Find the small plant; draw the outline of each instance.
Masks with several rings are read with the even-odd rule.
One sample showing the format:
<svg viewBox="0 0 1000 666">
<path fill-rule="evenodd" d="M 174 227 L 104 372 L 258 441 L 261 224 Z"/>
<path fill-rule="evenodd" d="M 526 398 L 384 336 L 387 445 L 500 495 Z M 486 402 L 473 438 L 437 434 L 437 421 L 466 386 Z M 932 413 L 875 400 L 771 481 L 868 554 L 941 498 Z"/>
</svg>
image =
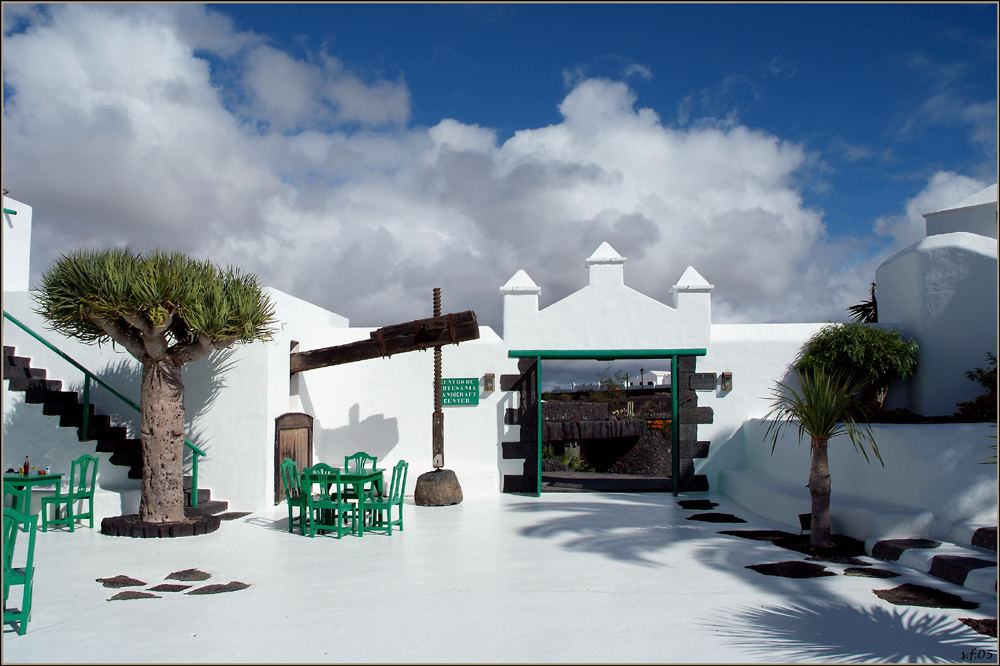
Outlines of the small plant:
<svg viewBox="0 0 1000 666">
<path fill-rule="evenodd" d="M 554 445 L 546 444 L 542 448 L 542 456 L 543 460 L 551 460 L 559 462 L 566 466 L 570 471 L 587 472 L 593 472 L 594 468 L 589 463 L 578 456 L 565 452 L 561 454 L 556 454 Z"/>
<path fill-rule="evenodd" d="M 997 357 L 991 352 L 986 352 L 987 365 L 964 373 L 969 379 L 981 385 L 988 392 L 970 401 L 957 403 L 958 410 L 955 415 L 983 421 L 997 421 Z"/>
<path fill-rule="evenodd" d="M 647 418 L 646 420 L 647 426 L 650 430 L 659 431 L 665 436 L 669 436 L 671 431 L 671 419 L 656 418 L 652 419 Z"/>
<path fill-rule="evenodd" d="M 874 393 L 874 401 L 880 410 L 884 404 L 892 380 L 909 378 L 916 370 L 918 345 L 914 339 L 906 339 L 897 331 L 859 323 L 838 323 L 825 326 L 809 340 L 795 364 L 797 371 L 821 367 L 829 374 L 838 374 L 855 384 L 865 383 Z"/>
</svg>

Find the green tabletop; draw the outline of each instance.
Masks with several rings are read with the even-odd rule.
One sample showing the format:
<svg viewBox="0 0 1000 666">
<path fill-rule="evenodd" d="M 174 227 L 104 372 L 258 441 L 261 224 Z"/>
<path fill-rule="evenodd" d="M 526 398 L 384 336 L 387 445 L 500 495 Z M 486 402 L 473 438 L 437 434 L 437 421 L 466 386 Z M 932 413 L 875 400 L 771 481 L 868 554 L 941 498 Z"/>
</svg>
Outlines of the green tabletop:
<svg viewBox="0 0 1000 666">
<path fill-rule="evenodd" d="M 55 474 L 37 474 L 24 476 L 22 475 L 15 475 L 5 474 L 3 478 L 4 482 L 14 485 L 22 486 L 51 485 L 60 482 L 62 475 L 60 472 Z"/>
<path fill-rule="evenodd" d="M 5 474 L 3 478 L 4 482 L 18 488 L 26 488 L 27 492 L 18 496 L 20 500 L 14 508 L 18 511 L 27 515 L 31 512 L 31 489 L 35 486 L 55 485 L 58 491 L 61 481 L 62 473 L 55 474 L 39 474 L 23 476 L 16 474 Z"/>
</svg>

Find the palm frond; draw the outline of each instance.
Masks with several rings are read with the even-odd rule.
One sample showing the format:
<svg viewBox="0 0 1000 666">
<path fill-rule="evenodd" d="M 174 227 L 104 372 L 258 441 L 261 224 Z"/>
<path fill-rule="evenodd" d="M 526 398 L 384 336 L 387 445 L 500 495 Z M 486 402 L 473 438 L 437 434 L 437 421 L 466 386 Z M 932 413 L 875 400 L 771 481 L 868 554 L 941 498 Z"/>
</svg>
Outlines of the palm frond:
<svg viewBox="0 0 1000 666">
<path fill-rule="evenodd" d="M 880 463 L 884 464 L 867 420 L 868 415 L 864 406 L 854 401 L 853 396 L 865 387 L 865 383 L 852 380 L 848 377 L 837 373 L 827 373 L 821 365 L 798 369 L 799 388 L 780 381 L 772 389 L 772 404 L 764 418 L 768 423 L 764 436 L 765 441 L 770 439 L 772 455 L 784 429 L 793 424 L 797 424 L 799 441 L 805 433 L 814 438 L 827 440 L 845 433 L 854 446 L 870 462 L 866 446 L 870 445 Z"/>
</svg>

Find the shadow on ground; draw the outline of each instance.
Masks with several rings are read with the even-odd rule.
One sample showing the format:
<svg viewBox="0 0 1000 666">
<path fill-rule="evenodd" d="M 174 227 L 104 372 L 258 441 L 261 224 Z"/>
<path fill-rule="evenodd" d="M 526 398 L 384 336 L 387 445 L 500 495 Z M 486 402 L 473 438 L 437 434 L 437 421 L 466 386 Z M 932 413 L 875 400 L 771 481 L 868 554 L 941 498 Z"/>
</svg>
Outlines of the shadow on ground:
<svg viewBox="0 0 1000 666">
<path fill-rule="evenodd" d="M 956 619 L 940 616 L 930 616 L 917 609 L 884 608 L 880 606 L 861 608 L 839 603 L 807 602 L 732 609 L 725 616 L 701 622 L 702 626 L 719 635 L 722 641 L 770 660 L 849 663 L 870 662 L 930 662 L 943 660 L 970 663 L 997 663 L 997 642 L 974 631 Z"/>
<path fill-rule="evenodd" d="M 574 537 L 561 545 L 568 550 L 600 554 L 615 560 L 631 562 L 647 566 L 664 566 L 663 562 L 650 559 L 648 555 L 664 550 L 684 540 L 703 538 L 711 534 L 705 530 L 705 525 L 685 521 L 679 510 L 664 505 L 663 499 L 656 499 L 650 495 L 637 493 L 610 503 L 606 495 L 599 501 L 563 501 L 556 503 L 534 502 L 511 506 L 511 511 L 531 513 L 553 513 L 552 517 L 543 518 L 536 523 L 519 529 L 521 536 L 540 538 L 550 538 L 567 535 Z M 627 538 L 623 538 L 623 532 L 627 532 Z"/>
</svg>

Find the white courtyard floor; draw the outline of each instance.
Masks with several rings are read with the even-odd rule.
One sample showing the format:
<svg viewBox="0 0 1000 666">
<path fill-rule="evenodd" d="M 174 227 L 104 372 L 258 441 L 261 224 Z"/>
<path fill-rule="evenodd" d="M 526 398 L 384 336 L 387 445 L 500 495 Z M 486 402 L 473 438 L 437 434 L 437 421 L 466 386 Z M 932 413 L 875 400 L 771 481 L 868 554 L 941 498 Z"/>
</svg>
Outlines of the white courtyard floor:
<svg viewBox="0 0 1000 666">
<path fill-rule="evenodd" d="M 761 575 L 746 565 L 807 558 L 771 544 L 718 534 L 728 529 L 784 529 L 714 494 L 691 495 L 720 502 L 714 511 L 737 514 L 748 524 L 705 523 L 685 519 L 698 511 L 683 510 L 671 494 L 566 494 L 478 497 L 450 507 L 419 507 L 406 500 L 404 532 L 385 535 L 305 538 L 288 532 L 285 507 L 228 521 L 211 535 L 173 539 L 136 539 L 101 536 L 97 528 L 37 534 L 34 614 L 24 637 L 3 626 L 3 663 L 606 663 L 997 662 L 997 640 L 973 631 L 956 618 L 996 618 L 997 599 L 891 563 L 865 558 L 877 567 L 901 573 L 896 579 L 846 577 L 843 564 L 823 563 L 837 576 L 797 579 Z M 169 573 L 196 568 L 212 576 L 192 586 L 237 581 L 250 584 L 246 589 L 211 595 L 159 592 L 159 598 L 108 600 L 122 590 L 144 590 L 166 582 Z M 872 593 L 907 583 L 924 584 L 981 604 L 975 611 L 892 605 Z M 111 589 L 94 580 L 121 575 L 141 580 L 145 586 Z"/>
</svg>

